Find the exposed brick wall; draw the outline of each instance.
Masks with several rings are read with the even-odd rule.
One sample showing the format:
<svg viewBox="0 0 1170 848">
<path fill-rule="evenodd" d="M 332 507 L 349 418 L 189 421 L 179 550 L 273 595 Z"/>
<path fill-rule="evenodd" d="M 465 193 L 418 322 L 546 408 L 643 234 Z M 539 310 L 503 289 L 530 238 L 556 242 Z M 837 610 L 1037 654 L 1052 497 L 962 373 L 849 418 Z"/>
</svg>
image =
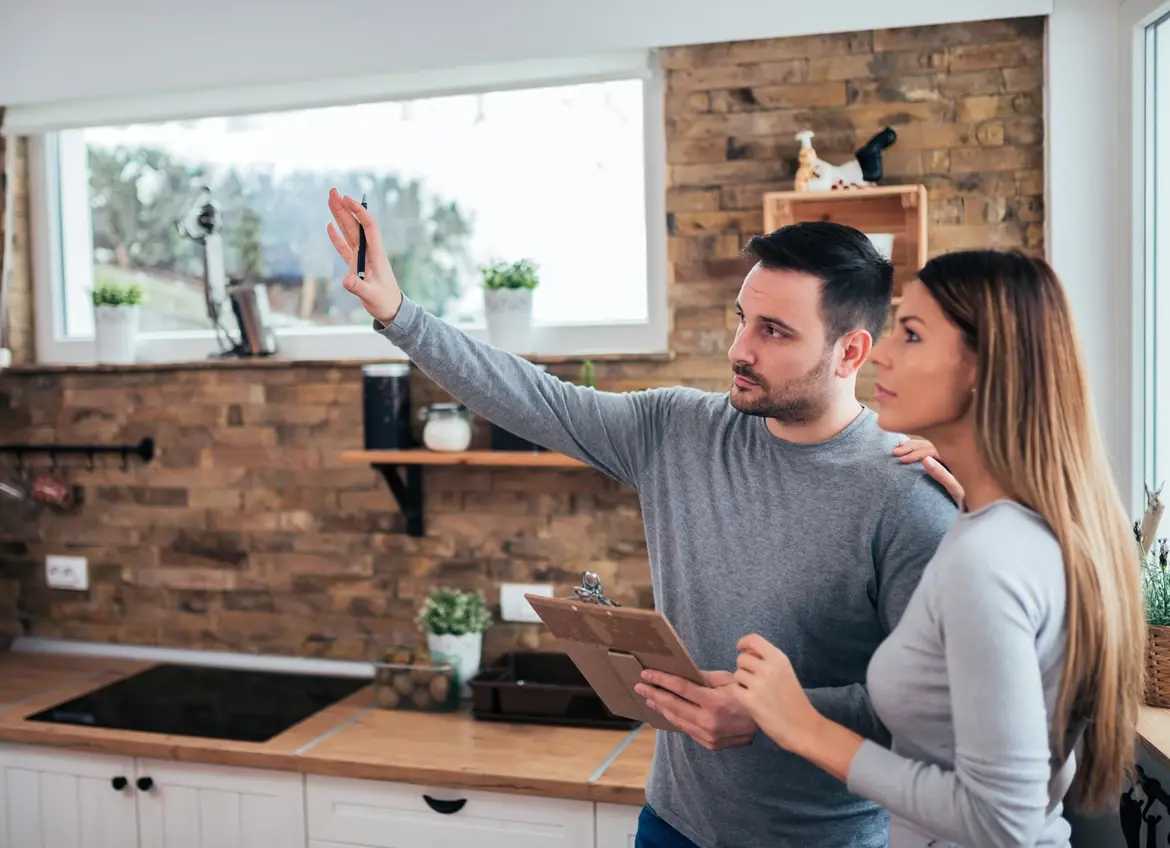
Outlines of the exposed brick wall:
<svg viewBox="0 0 1170 848">
<path fill-rule="evenodd" d="M 13 234 L 13 251 L 16 261 L 13 266 L 8 301 L 10 344 L 14 361 L 20 363 L 30 362 L 34 360 L 31 278 L 31 265 L 29 251 L 29 239 L 27 143 L 23 138 L 7 139 L 0 130 L 0 268 L 3 268 L 4 232 L 4 185 L 6 180 L 13 181 L 14 208 L 12 212 Z M 0 109 L 0 129 L 2 126 L 2 109 Z"/>
<path fill-rule="evenodd" d="M 427 539 L 406 538 L 393 500 L 371 468 L 339 466 L 339 451 L 361 446 L 360 377 L 356 367 L 230 367 L 150 371 L 58 373 L 0 376 L 0 430 L 19 440 L 133 440 L 153 434 L 161 451 L 154 464 L 124 473 L 115 465 L 71 474 L 88 488 L 89 502 L 80 516 L 0 514 L 0 576 L 21 577 L 32 632 L 39 635 L 348 657 L 364 656 L 376 644 L 419 639 L 411 619 L 420 598 L 433 583 L 482 588 L 494 602 L 501 580 L 553 581 L 564 594 L 582 568 L 597 570 L 614 595 L 626 603 L 650 604 L 649 574 L 636 495 L 593 471 L 427 469 L 425 473 Z M 886 183 L 923 182 L 929 189 L 930 253 L 976 245 L 1019 246 L 1039 252 L 1042 240 L 1042 20 L 1032 19 L 668 49 L 668 195 L 673 361 L 599 362 L 599 386 L 619 390 L 678 383 L 722 390 L 727 381 L 733 300 L 745 269 L 737 254 L 747 237 L 762 229 L 761 196 L 765 190 L 791 187 L 799 129 L 812 128 L 819 154 L 837 163 L 886 123 L 896 127 L 900 140 L 886 154 Z M 44 590 L 40 564 L 46 552 L 83 552 L 91 561 L 93 588 L 81 596 Z M 540 627 L 497 625 L 488 634 L 487 654 L 539 642 Z M 434 388 L 420 379 L 414 386 L 418 403 L 437 399 Z M 573 380 L 575 363 L 549 369 Z"/>
</svg>

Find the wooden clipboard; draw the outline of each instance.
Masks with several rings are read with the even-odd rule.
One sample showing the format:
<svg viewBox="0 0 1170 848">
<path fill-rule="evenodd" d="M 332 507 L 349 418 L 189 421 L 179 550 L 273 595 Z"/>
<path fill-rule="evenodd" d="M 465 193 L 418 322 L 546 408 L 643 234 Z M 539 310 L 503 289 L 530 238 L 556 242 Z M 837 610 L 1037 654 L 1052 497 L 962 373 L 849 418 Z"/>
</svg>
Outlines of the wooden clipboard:
<svg viewBox="0 0 1170 848">
<path fill-rule="evenodd" d="M 683 678 L 703 687 L 707 686 L 706 680 L 674 629 L 663 615 L 656 611 L 605 605 L 586 601 L 525 594 L 527 600 L 611 712 L 616 715 L 642 721 L 660 730 L 679 731 L 664 716 L 647 706 L 643 697 L 634 691 L 644 669 L 657 670 Z"/>
</svg>

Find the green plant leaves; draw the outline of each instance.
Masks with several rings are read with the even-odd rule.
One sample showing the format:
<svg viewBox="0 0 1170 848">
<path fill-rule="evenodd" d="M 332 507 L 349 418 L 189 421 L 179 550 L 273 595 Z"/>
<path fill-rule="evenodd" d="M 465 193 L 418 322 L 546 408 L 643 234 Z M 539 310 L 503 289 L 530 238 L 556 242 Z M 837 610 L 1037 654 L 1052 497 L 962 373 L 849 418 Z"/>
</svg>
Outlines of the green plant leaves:
<svg viewBox="0 0 1170 848">
<path fill-rule="evenodd" d="M 1143 555 L 1139 544 L 1139 558 L 1146 611 L 1147 623 L 1156 626 L 1170 626 L 1170 543 L 1163 539 L 1153 547 L 1148 555 Z"/>
<path fill-rule="evenodd" d="M 96 286 L 91 292 L 91 299 L 94 306 L 135 306 L 141 304 L 143 297 L 142 287 L 136 283 L 132 283 L 125 285 L 107 282 Z"/>
<path fill-rule="evenodd" d="M 443 588 L 435 588 L 427 597 L 417 617 L 417 623 L 424 632 L 436 635 L 465 635 L 484 631 L 492 623 L 491 615 L 481 592 L 462 592 L 458 590 Z"/>
<path fill-rule="evenodd" d="M 528 260 L 522 259 L 514 262 L 506 262 L 498 261 L 487 266 L 482 269 L 484 288 L 489 290 L 504 289 L 534 289 L 540 284 L 536 273 L 538 265 Z"/>
</svg>

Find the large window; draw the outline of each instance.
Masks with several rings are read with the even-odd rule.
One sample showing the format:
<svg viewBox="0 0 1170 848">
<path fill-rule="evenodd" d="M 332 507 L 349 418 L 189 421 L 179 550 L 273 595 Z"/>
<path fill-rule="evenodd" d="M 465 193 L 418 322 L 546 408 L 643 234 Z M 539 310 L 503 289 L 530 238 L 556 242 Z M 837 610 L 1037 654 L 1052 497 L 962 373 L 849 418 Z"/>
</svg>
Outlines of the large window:
<svg viewBox="0 0 1170 848">
<path fill-rule="evenodd" d="M 1170 18 L 1169 14 L 1146 28 L 1144 121 L 1146 158 L 1143 181 L 1145 215 L 1144 228 L 1144 288 L 1142 300 L 1144 342 L 1143 439 L 1144 445 L 1143 482 L 1155 487 L 1170 482 Z"/>
<path fill-rule="evenodd" d="M 203 248 L 183 231 L 198 233 L 194 221 L 207 189 L 218 209 L 227 279 L 265 282 L 282 354 L 307 358 L 384 357 L 393 350 L 373 333 L 361 304 L 339 285 L 345 271 L 327 238 L 329 188 L 368 199 L 404 291 L 431 312 L 477 335 L 484 330 L 480 268 L 494 260 L 528 259 L 537 265 L 541 282 L 533 297 L 539 354 L 640 353 L 666 349 L 662 192 L 659 93 L 653 73 L 611 72 L 598 79 L 569 79 L 378 99 L 346 104 L 260 110 L 71 126 L 40 136 L 34 186 L 43 245 L 37 265 L 38 297 L 47 301 L 52 333 L 41 347 L 42 359 L 82 361 L 94 328 L 88 292 L 106 282 L 138 282 L 144 291 L 142 359 L 200 359 L 218 346 L 205 301 Z"/>
</svg>

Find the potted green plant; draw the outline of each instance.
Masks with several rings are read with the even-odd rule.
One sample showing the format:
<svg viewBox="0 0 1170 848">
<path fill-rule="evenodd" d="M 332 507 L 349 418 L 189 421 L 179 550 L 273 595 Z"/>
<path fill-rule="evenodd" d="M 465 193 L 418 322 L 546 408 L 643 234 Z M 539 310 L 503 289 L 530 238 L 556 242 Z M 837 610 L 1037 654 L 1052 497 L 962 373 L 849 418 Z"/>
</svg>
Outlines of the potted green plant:
<svg viewBox="0 0 1170 848">
<path fill-rule="evenodd" d="M 533 294 L 539 283 L 536 264 L 528 260 L 522 259 L 511 262 L 497 261 L 482 269 L 486 319 L 489 341 L 493 346 L 515 353 L 530 353 L 533 304 Z"/>
<path fill-rule="evenodd" d="M 140 308 L 143 298 L 142 287 L 136 283 L 123 284 L 112 282 L 102 282 L 91 291 L 91 298 L 95 315 L 95 356 L 99 363 L 128 364 L 135 362 L 140 313 Z"/>
<path fill-rule="evenodd" d="M 430 592 L 418 614 L 417 623 L 426 635 L 428 648 L 433 658 L 446 658 L 457 665 L 462 697 L 471 697 L 469 682 L 479 671 L 482 654 L 482 634 L 493 622 L 482 592 L 467 592 L 446 588 L 435 588 Z"/>
<path fill-rule="evenodd" d="M 1161 708 L 1170 707 L 1170 542 L 1163 538 L 1154 543 L 1163 508 L 1157 492 L 1151 493 L 1147 488 L 1147 506 L 1142 520 L 1133 524 L 1142 583 L 1147 627 L 1146 652 L 1146 689 L 1145 700 L 1148 705 Z"/>
</svg>

